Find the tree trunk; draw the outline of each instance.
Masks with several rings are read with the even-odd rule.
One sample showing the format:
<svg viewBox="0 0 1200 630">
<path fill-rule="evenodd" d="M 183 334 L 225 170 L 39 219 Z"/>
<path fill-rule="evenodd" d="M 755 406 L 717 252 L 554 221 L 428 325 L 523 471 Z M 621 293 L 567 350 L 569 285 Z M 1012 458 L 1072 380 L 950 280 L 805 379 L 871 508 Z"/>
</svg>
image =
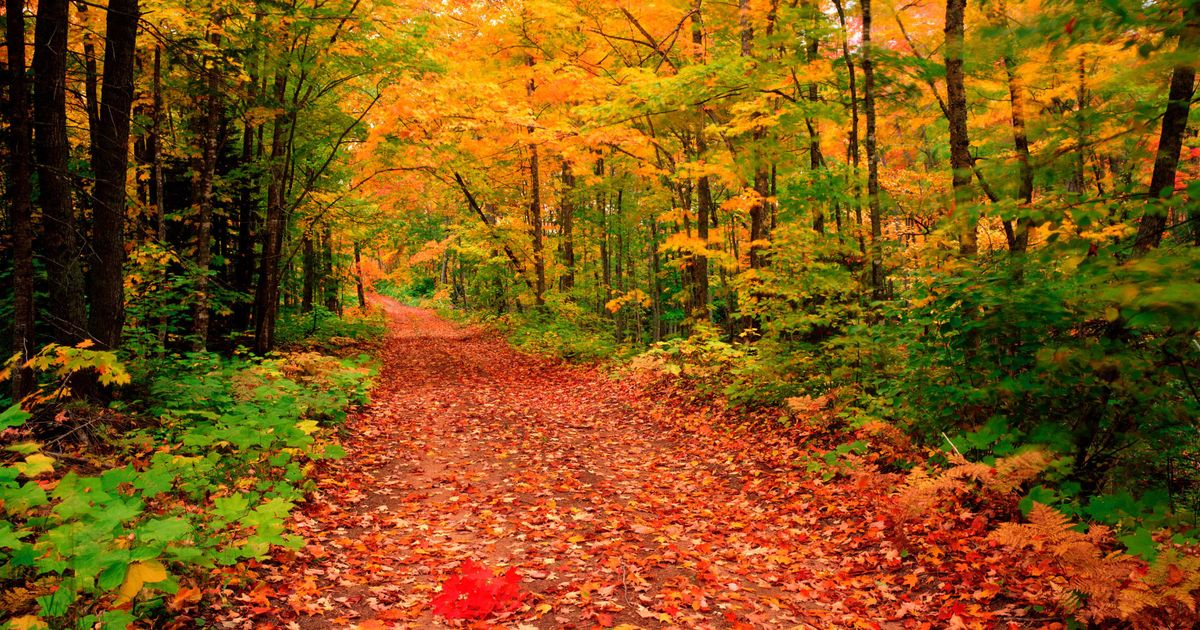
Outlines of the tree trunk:
<svg viewBox="0 0 1200 630">
<path fill-rule="evenodd" d="M 341 316 L 340 284 L 335 271 L 333 259 L 333 249 L 332 230 L 330 222 L 324 222 L 323 227 L 322 250 L 322 281 L 325 307 L 330 312 Z"/>
<path fill-rule="evenodd" d="M 545 288 L 544 229 L 542 222 L 542 213 L 540 187 L 539 154 L 537 144 L 531 138 L 529 163 L 530 173 L 530 192 L 529 215 L 533 252 L 535 276 L 535 301 L 537 305 L 543 305 Z M 535 63 L 531 55 L 527 60 L 527 66 L 530 70 L 531 74 L 527 84 L 527 96 L 531 96 L 537 87 L 531 73 Z M 534 128 L 531 124 L 528 128 L 529 135 L 533 136 Z"/>
<path fill-rule="evenodd" d="M 355 270 L 356 286 L 359 308 L 365 311 L 367 307 L 363 277 L 361 258 L 361 243 L 357 240 L 353 242 L 353 247 Z"/>
<path fill-rule="evenodd" d="M 200 351 L 206 350 L 210 321 L 210 314 L 208 290 L 210 269 L 212 258 L 212 245 L 211 241 L 213 218 L 214 184 L 219 148 L 219 127 L 223 104 L 221 92 L 221 74 L 217 58 L 207 60 L 207 86 L 206 104 L 201 133 L 202 152 L 198 186 L 196 257 L 195 315 L 193 332 L 196 339 L 194 349 Z M 219 31 L 221 20 L 217 19 L 210 30 L 209 41 L 214 50 L 219 50 L 221 39 Z"/>
<path fill-rule="evenodd" d="M 89 331 L 102 348 L 119 347 L 124 320 L 123 266 L 125 261 L 124 238 L 126 194 L 131 111 L 134 89 L 134 70 L 136 37 L 140 16 L 138 0 L 112 0 L 108 7 L 105 43 L 105 56 L 96 150 L 93 156 L 93 165 L 96 179 L 91 248 L 94 253 L 89 274 L 91 306 L 89 313 Z"/>
<path fill-rule="evenodd" d="M 316 280 L 316 255 L 311 229 L 302 237 L 302 284 L 301 313 L 311 312 L 313 308 Z"/>
<path fill-rule="evenodd" d="M 97 135 L 100 129 L 98 83 L 99 74 L 95 46 L 95 35 L 98 30 L 90 23 L 88 2 L 77 1 L 78 20 L 83 24 L 82 42 L 84 69 L 84 105 L 87 116 L 89 135 L 89 150 L 93 155 L 97 150 Z"/>
<path fill-rule="evenodd" d="M 866 122 L 865 148 L 868 165 L 867 194 L 871 236 L 870 269 L 870 285 L 876 298 L 882 297 L 885 293 L 885 282 L 882 257 L 882 230 L 879 175 L 879 158 L 877 146 L 877 127 L 875 101 L 874 65 L 871 47 L 872 11 L 871 0 L 862 0 L 862 27 L 863 31 L 862 52 L 862 66 L 864 78 L 864 106 Z"/>
<path fill-rule="evenodd" d="M 161 80 L 161 46 L 156 45 L 154 52 L 152 84 L 153 115 L 152 113 L 151 154 L 155 227 L 155 235 L 159 245 L 165 246 L 166 237 L 165 208 L 165 185 L 163 169 L 163 145 L 162 136 L 163 102 Z"/>
<path fill-rule="evenodd" d="M 947 115 L 949 123 L 953 195 L 952 217 L 960 236 L 960 254 L 969 255 L 978 252 L 977 235 L 977 225 L 971 207 L 971 184 L 973 172 L 973 164 L 969 148 L 963 54 L 966 0 L 947 0 L 945 23 L 945 58 L 947 93 Z"/>
<path fill-rule="evenodd" d="M 253 290 L 253 283 L 255 264 L 255 225 L 258 214 L 258 200 L 256 194 L 259 190 L 257 175 L 249 168 L 256 158 L 255 126 L 247 119 L 243 126 L 241 164 L 244 179 L 239 182 L 238 213 L 238 225 L 234 266 L 233 288 L 244 295 L 250 295 Z M 250 324 L 253 305 L 243 297 L 233 307 L 233 327 L 238 330 L 246 330 Z"/>
<path fill-rule="evenodd" d="M 575 209 L 575 179 L 570 170 L 570 165 L 564 163 L 562 176 L 564 188 L 560 205 L 560 221 L 561 239 L 560 243 L 561 261 L 564 267 L 563 274 L 560 278 L 560 291 L 567 292 L 573 288 L 575 283 L 575 259 L 573 225 Z"/>
<path fill-rule="evenodd" d="M 834 0 L 834 6 L 837 13 L 842 34 L 841 42 L 843 55 L 847 69 L 851 116 L 850 126 L 848 133 L 847 158 L 852 170 L 850 185 L 854 188 L 852 196 L 857 227 L 855 231 L 860 251 L 865 256 L 867 252 L 862 230 L 863 225 L 860 178 L 859 123 L 859 102 L 855 66 L 849 47 L 849 35 L 845 13 L 841 0 Z"/>
<path fill-rule="evenodd" d="M 1195 53 L 1187 57 L 1192 63 L 1182 63 L 1173 69 L 1170 82 L 1168 101 L 1162 121 L 1159 143 L 1150 183 L 1149 197 L 1164 199 L 1173 196 L 1177 170 L 1191 102 L 1195 91 Z M 1141 219 L 1134 246 L 1135 254 L 1143 254 L 1160 243 L 1166 226 L 1167 216 L 1158 208 L 1151 208 Z M 1178 49 L 1184 53 L 1190 53 L 1200 46 L 1200 3 L 1193 2 L 1185 15 L 1186 24 L 1179 40 Z"/>
<path fill-rule="evenodd" d="M 32 64 L 34 77 L 33 106 L 34 152 L 37 166 L 39 201 L 43 214 L 45 259 L 49 284 L 48 308 L 54 341 L 72 346 L 87 336 L 83 277 L 69 175 L 70 150 L 68 142 L 65 100 L 69 4 L 67 0 L 40 0 L 38 4 Z"/>
<path fill-rule="evenodd" d="M 823 160 L 820 145 L 820 134 L 819 123 L 812 116 L 806 116 L 805 121 L 809 139 L 810 170 L 815 178 L 818 171 L 822 168 Z M 810 65 L 817 60 L 819 51 L 819 39 L 816 35 L 813 27 L 806 32 L 806 60 Z M 818 205 L 814 207 L 813 228 L 817 233 L 823 233 L 825 229 L 825 217 L 822 207 Z M 812 106 L 816 107 L 818 96 L 818 86 L 816 82 L 809 82 L 806 88 L 808 101 Z M 815 16 L 809 15 L 805 17 L 812 23 Z M 810 5 L 805 6 L 810 11 L 816 10 Z"/>
<path fill-rule="evenodd" d="M 1020 82 L 1015 70 L 1016 66 L 1012 57 L 1006 55 L 1003 60 L 1007 74 L 1010 99 L 1014 146 L 1019 162 L 1019 174 L 1018 200 L 1022 207 L 1029 211 L 1033 200 L 1034 178 L 1025 118 L 1024 99 Z M 1017 218 L 1015 234 L 1010 248 L 1012 252 L 1019 253 L 1027 251 L 1029 242 L 1029 231 L 1032 226 L 1032 219 L 1026 215 Z"/>
<path fill-rule="evenodd" d="M 9 100 L 6 111 L 9 125 L 9 162 L 5 173 L 12 227 L 13 253 L 13 350 L 18 366 L 12 373 L 13 400 L 18 401 L 33 390 L 35 384 L 31 370 L 22 366 L 35 349 L 33 237 L 32 177 L 33 171 L 29 87 L 26 75 L 26 61 L 24 0 L 6 0 L 6 34 Z"/>
<path fill-rule="evenodd" d="M 709 269 L 708 258 L 704 250 L 693 254 L 693 259 L 691 263 L 692 275 L 690 286 L 692 292 L 690 317 L 695 321 L 706 321 L 710 320 L 709 305 Z M 710 177 L 706 174 L 701 174 L 696 181 L 697 221 L 697 238 L 706 250 L 708 244 L 711 217 L 715 207 L 712 195 Z M 696 0 L 694 7 L 695 14 L 692 19 L 692 39 L 697 63 L 704 63 L 703 40 L 704 35 L 700 19 L 701 0 Z M 696 133 L 696 160 L 703 162 L 707 150 L 707 144 L 704 137 L 705 123 L 705 114 L 702 109 L 698 114 Z M 656 309 L 655 318 L 654 337 L 656 341 L 660 338 L 659 314 Z M 657 288 L 658 259 L 655 252 L 653 272 Z M 656 295 L 655 309 L 659 308 L 657 304 L 658 296 Z"/>
<path fill-rule="evenodd" d="M 255 296 L 255 351 L 261 354 L 270 351 L 274 346 L 275 326 L 280 294 L 280 260 L 285 228 L 284 191 L 286 173 L 285 144 L 290 119 L 287 111 L 280 111 L 274 117 L 271 139 L 270 163 L 268 173 L 266 220 L 263 231 L 258 283 Z M 287 69 L 282 67 L 276 70 L 273 97 L 282 108 L 285 102 L 287 81 Z"/>
</svg>

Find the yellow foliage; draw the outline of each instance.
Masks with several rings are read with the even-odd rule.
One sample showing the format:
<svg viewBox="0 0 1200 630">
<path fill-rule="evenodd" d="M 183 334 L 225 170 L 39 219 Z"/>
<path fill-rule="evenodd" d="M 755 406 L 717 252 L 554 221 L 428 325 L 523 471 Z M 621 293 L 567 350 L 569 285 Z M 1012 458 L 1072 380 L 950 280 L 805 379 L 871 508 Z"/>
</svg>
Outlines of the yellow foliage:
<svg viewBox="0 0 1200 630">
<path fill-rule="evenodd" d="M 114 606 L 121 606 L 133 600 L 140 592 L 145 584 L 150 584 L 167 580 L 167 570 L 159 561 L 145 561 L 134 563 L 129 566 L 124 581 L 117 591 L 117 598 L 113 601 Z"/>
</svg>

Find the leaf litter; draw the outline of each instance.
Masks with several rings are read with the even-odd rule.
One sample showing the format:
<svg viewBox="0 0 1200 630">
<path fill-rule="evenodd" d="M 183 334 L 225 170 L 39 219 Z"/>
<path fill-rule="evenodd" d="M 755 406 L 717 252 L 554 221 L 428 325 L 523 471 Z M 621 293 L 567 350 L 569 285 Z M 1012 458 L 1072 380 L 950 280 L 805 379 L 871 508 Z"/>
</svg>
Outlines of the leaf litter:
<svg viewBox="0 0 1200 630">
<path fill-rule="evenodd" d="M 903 551 L 891 530 L 893 492 L 903 476 L 869 471 L 829 481 L 798 463 L 805 453 L 795 436 L 728 422 L 729 411 L 692 404 L 685 395 L 637 378 L 612 379 L 600 370 L 518 353 L 492 332 L 450 323 L 432 313 L 380 298 L 392 321 L 371 405 L 348 419 L 345 459 L 319 464 L 315 492 L 289 525 L 305 542 L 298 550 L 280 550 L 232 587 L 232 604 L 214 614 L 226 628 L 659 628 L 959 628 L 1059 626 L 1051 618 L 1040 618 L 1027 601 L 1043 595 L 1034 578 L 1013 575 L 1006 553 L 980 538 L 963 538 L 959 530 L 984 518 L 968 511 L 905 522 Z"/>
</svg>

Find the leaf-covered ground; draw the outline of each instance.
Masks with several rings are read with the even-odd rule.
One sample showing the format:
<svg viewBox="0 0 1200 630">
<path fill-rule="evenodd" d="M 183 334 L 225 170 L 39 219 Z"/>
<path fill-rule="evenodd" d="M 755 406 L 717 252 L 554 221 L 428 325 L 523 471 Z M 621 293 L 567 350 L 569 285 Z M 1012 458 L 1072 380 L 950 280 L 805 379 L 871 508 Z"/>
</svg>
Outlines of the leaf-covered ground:
<svg viewBox="0 0 1200 630">
<path fill-rule="evenodd" d="M 431 604 L 442 586 L 469 560 L 500 573 L 514 568 L 524 597 L 513 610 L 491 616 L 485 624 L 521 628 L 576 627 L 857 628 L 1032 626 L 1049 620 L 1016 603 L 1024 586 L 1005 572 L 1012 563 L 1003 551 L 962 533 L 986 527 L 988 516 L 968 512 L 914 520 L 896 534 L 890 493 L 898 477 L 874 472 L 826 482 L 796 463 L 805 455 L 794 436 L 725 428 L 716 411 L 686 405 L 664 391 L 513 351 L 495 335 L 443 321 L 430 312 L 383 301 L 393 321 L 372 405 L 350 419 L 346 458 L 318 470 L 316 496 L 294 518 L 292 531 L 308 541 L 300 551 L 281 553 L 257 569 L 259 581 L 231 590 L 236 605 L 220 613 L 224 627 L 441 627 L 465 624 L 435 615 Z"/>
</svg>

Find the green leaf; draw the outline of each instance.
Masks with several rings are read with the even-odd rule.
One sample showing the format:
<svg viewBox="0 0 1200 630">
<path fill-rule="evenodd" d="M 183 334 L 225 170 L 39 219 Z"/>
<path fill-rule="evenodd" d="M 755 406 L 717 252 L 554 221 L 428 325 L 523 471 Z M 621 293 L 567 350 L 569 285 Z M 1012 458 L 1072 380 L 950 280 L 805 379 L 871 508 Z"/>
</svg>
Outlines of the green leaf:
<svg viewBox="0 0 1200 630">
<path fill-rule="evenodd" d="M 1151 563 L 1157 557 L 1158 549 L 1157 544 L 1148 530 L 1144 528 L 1138 528 L 1134 534 L 1123 536 L 1119 539 L 1126 547 L 1127 551 L 1132 555 L 1138 556 Z"/>
<path fill-rule="evenodd" d="M 1042 485 L 1037 485 L 1031 489 L 1019 503 L 1018 506 L 1023 515 L 1028 516 L 1036 502 L 1049 506 L 1053 506 L 1058 502 L 1059 497 L 1057 492 Z"/>
<path fill-rule="evenodd" d="M 17 427 L 23 425 L 32 415 L 22 410 L 19 405 L 14 405 L 0 413 L 0 430 L 8 428 Z"/>
<path fill-rule="evenodd" d="M 182 518 L 175 517 L 151 520 L 139 527 L 136 532 L 138 539 L 149 542 L 174 542 L 188 539 L 193 530 L 192 525 Z"/>
</svg>

